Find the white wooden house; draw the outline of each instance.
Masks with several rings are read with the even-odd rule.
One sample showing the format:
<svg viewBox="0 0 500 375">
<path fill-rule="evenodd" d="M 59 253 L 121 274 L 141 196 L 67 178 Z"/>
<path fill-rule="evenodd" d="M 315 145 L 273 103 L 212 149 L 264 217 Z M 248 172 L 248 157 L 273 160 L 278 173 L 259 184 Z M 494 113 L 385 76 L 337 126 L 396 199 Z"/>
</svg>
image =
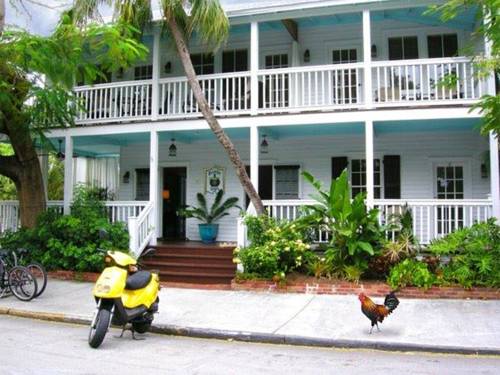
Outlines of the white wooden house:
<svg viewBox="0 0 500 375">
<path fill-rule="evenodd" d="M 216 53 L 210 54 L 194 39 L 191 44 L 192 59 L 210 104 L 249 168 L 252 178 L 272 216 L 292 219 L 301 205 L 307 203 L 312 189 L 301 178 L 300 171 L 307 171 L 327 183 L 347 167 L 354 192 L 367 191 L 367 204 L 381 208 L 381 219 L 406 204 L 413 210 L 415 236 L 424 244 L 453 230 L 500 214 L 499 189 L 498 143 L 493 136 L 480 136 L 481 114 L 470 107 L 483 95 L 495 92 L 494 77 L 478 81 L 466 49 L 478 55 L 489 55 L 489 43 L 470 37 L 478 22 L 473 8 L 446 24 L 436 15 L 426 13 L 427 7 L 440 1 L 366 0 L 221 0 L 232 24 L 229 39 Z M 138 251 L 159 238 L 199 239 L 196 219 L 183 220 L 175 214 L 180 204 L 195 204 L 195 194 L 207 190 L 207 171 L 218 168 L 227 196 L 236 196 L 245 203 L 245 196 L 225 153 L 208 128 L 197 107 L 172 44 L 156 29 L 143 39 L 150 49 L 149 58 L 131 69 L 114 73 L 108 82 L 74 88 L 87 107 L 78 116 L 77 127 L 52 131 L 49 135 L 56 144 L 61 139 L 65 155 L 65 200 L 59 204 L 69 213 L 75 170 L 70 155 L 109 156 L 119 157 L 119 180 L 115 192 L 116 200 L 108 203 L 113 220 L 127 220 L 131 236 L 131 249 Z M 236 213 L 220 221 L 219 241 L 242 242 L 245 237 Z M 14 202 L 1 204 L 3 227 L 16 226 L 15 206 Z M 456 87 L 446 88 L 438 84 L 447 74 L 456 77 Z"/>
</svg>

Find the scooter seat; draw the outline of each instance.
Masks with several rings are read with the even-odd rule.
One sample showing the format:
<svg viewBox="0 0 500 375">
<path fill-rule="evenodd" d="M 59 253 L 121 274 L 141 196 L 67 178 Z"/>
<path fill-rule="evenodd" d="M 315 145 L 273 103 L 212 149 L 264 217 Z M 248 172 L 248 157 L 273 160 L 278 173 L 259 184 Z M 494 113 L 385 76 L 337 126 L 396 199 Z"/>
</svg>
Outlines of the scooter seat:
<svg viewBox="0 0 500 375">
<path fill-rule="evenodd" d="M 151 272 L 147 271 L 139 271 L 129 276 L 128 275 L 126 282 L 125 289 L 130 290 L 135 290 L 140 289 L 146 287 L 149 283 L 152 277 L 152 276 Z"/>
</svg>

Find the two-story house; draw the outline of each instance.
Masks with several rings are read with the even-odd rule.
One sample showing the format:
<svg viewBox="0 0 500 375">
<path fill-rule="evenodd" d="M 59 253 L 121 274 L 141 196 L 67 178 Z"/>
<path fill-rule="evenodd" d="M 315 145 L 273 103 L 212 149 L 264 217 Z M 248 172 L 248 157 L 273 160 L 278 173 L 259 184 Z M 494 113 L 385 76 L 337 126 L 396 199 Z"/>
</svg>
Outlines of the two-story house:
<svg viewBox="0 0 500 375">
<path fill-rule="evenodd" d="M 366 0 L 221 0 L 232 25 L 228 42 L 213 54 L 194 39 L 191 43 L 192 60 L 209 103 L 248 166 L 251 177 L 271 215 L 281 218 L 294 218 L 302 204 L 307 204 L 312 188 L 301 179 L 301 171 L 307 171 L 327 183 L 347 167 L 353 192 L 367 191 L 367 205 L 380 207 L 382 219 L 407 204 L 412 210 L 415 236 L 424 244 L 453 230 L 493 216 L 500 218 L 498 144 L 493 136 L 481 136 L 478 129 L 482 115 L 471 107 L 482 95 L 495 92 L 494 78 L 478 80 L 470 57 L 465 57 L 466 50 L 479 55 L 489 55 L 489 42 L 470 36 L 479 23 L 475 8 L 446 23 L 425 10 L 440 1 Z M 56 145 L 60 139 L 65 155 L 65 189 L 64 210 L 68 212 L 72 197 L 75 168 L 70 155 L 115 156 L 119 161 L 119 176 L 115 186 L 116 201 L 108 203 L 114 219 L 128 221 L 131 237 L 131 249 L 138 251 L 159 238 L 199 240 L 197 220 L 180 218 L 176 211 L 183 205 L 196 203 L 195 193 L 210 191 L 209 173 L 217 173 L 227 196 L 236 196 L 245 203 L 245 195 L 224 151 L 210 131 L 195 102 L 172 44 L 157 29 L 143 38 L 150 51 L 149 58 L 131 69 L 114 73 L 107 82 L 75 88 L 87 108 L 78 115 L 77 127 L 52 131 L 49 135 Z M 220 221 L 219 241 L 245 242 L 244 233 L 236 212 Z M 447 76 L 457 83 L 451 88 L 439 84 Z"/>
</svg>

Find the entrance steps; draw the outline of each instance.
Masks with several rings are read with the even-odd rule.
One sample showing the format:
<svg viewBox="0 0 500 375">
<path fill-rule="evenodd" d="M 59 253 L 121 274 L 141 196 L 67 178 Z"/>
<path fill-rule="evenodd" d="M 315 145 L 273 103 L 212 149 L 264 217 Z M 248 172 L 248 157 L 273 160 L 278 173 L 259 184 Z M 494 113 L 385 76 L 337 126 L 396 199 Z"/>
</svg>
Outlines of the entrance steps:
<svg viewBox="0 0 500 375">
<path fill-rule="evenodd" d="M 145 258 L 142 263 L 146 269 L 151 269 L 159 270 L 160 274 L 160 280 L 166 282 L 188 283 L 199 284 L 230 284 L 236 273 L 236 264 L 233 263 L 233 251 L 236 246 L 229 246 L 207 245 L 200 242 L 188 241 L 186 242 L 166 243 L 160 243 L 154 247 L 157 252 L 151 257 Z"/>
</svg>

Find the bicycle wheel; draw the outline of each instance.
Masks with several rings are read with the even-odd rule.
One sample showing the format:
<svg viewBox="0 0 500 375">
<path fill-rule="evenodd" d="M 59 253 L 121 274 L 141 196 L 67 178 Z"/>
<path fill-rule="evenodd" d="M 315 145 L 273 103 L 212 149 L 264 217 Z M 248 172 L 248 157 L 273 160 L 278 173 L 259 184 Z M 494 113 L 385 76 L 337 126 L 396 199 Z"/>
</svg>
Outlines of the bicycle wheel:
<svg viewBox="0 0 500 375">
<path fill-rule="evenodd" d="M 44 267 L 40 264 L 36 262 L 35 262 L 28 264 L 26 267 L 31 274 L 36 278 L 37 284 L 37 292 L 35 296 L 35 298 L 40 296 L 44 291 L 46 287 L 47 283 L 47 273 Z"/>
<path fill-rule="evenodd" d="M 8 271 L 8 283 L 10 291 L 20 300 L 25 301 L 29 301 L 34 298 L 37 292 L 37 282 L 35 277 L 24 267 L 20 266 L 16 266 Z"/>
</svg>

